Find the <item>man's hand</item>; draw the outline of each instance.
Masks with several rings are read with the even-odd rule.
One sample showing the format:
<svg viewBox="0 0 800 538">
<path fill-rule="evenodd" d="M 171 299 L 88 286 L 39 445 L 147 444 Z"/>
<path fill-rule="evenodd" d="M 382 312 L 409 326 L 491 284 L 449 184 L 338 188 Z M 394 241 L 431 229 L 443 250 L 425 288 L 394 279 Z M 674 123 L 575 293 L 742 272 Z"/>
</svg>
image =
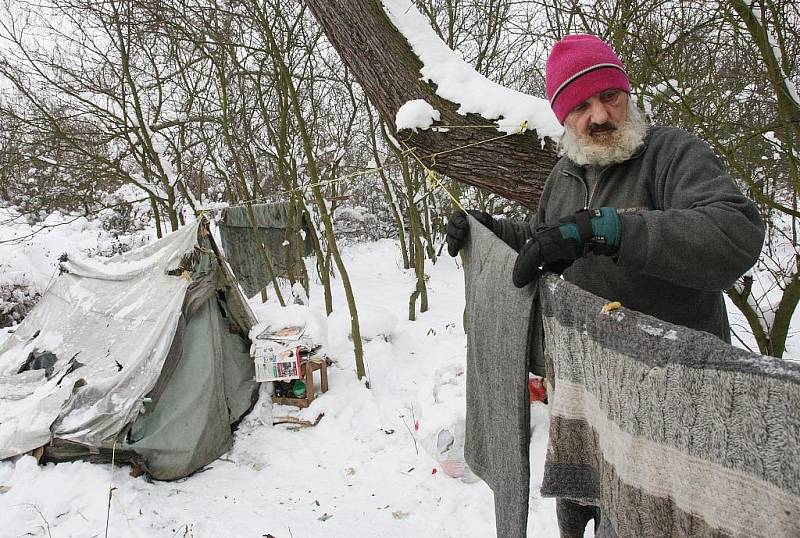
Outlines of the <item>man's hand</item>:
<svg viewBox="0 0 800 538">
<path fill-rule="evenodd" d="M 459 251 L 463 248 L 469 235 L 469 224 L 467 220 L 467 214 L 460 210 L 453 213 L 448 219 L 446 239 L 449 254 L 453 257 L 457 256 Z M 470 210 L 469 214 L 490 230 L 494 232 L 494 219 L 487 213 L 475 210 Z"/>
<path fill-rule="evenodd" d="M 521 288 L 530 283 L 541 269 L 557 273 L 561 273 L 577 259 L 591 252 L 598 255 L 613 255 L 617 252 L 620 242 L 620 222 L 615 208 L 605 208 L 582 210 L 568 217 L 561 219 L 558 225 L 541 225 L 535 231 L 531 239 L 521 248 L 514 267 L 512 277 L 514 285 Z"/>
</svg>

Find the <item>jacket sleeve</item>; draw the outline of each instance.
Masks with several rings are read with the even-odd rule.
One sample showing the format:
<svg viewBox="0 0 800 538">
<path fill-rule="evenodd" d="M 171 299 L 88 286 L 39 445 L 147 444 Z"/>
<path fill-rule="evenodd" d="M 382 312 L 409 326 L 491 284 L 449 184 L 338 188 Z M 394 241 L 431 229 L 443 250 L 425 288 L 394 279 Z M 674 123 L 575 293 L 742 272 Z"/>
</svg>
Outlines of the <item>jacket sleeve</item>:
<svg viewBox="0 0 800 538">
<path fill-rule="evenodd" d="M 547 179 L 535 213 L 532 219 L 520 222 L 506 219 L 499 219 L 495 220 L 495 224 L 494 233 L 518 253 L 521 248 L 533 235 L 533 231 L 539 225 L 545 222 L 545 213 L 546 201 L 549 195 L 549 187 L 552 183 L 552 179 L 557 173 L 555 169 L 549 174 Z"/>
<path fill-rule="evenodd" d="M 531 224 L 527 221 L 518 221 L 507 219 L 495 219 L 493 230 L 495 234 L 513 249 L 518 252 L 525 243 L 532 235 Z"/>
<path fill-rule="evenodd" d="M 674 146 L 674 152 L 659 161 L 664 164 L 656 167 L 656 178 L 640 178 L 646 181 L 654 181 L 654 196 L 663 209 L 649 211 L 642 214 L 621 216 L 621 243 L 617 263 L 678 285 L 699 290 L 723 290 L 733 285 L 738 278 L 753 266 L 759 257 L 764 237 L 764 228 L 755 204 L 739 191 L 719 160 L 705 143 L 686 133 Z"/>
</svg>

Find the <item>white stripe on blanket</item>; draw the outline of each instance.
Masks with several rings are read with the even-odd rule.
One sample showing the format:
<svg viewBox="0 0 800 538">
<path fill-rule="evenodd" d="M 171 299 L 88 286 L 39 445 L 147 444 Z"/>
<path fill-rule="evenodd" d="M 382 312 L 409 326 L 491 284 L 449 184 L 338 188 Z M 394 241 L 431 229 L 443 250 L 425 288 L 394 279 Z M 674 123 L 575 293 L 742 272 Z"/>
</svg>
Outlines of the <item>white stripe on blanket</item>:
<svg viewBox="0 0 800 538">
<path fill-rule="evenodd" d="M 690 456 L 676 449 L 633 436 L 621 430 L 617 424 L 609 420 L 594 395 L 583 386 L 557 378 L 551 406 L 553 415 L 572 420 L 586 421 L 596 432 L 603 456 L 623 482 L 653 496 L 672 498 L 676 505 L 688 513 L 699 515 L 711 526 L 737 535 L 779 537 L 786 529 L 798 528 L 797 513 L 796 497 L 786 494 L 779 488 L 756 477 Z"/>
</svg>

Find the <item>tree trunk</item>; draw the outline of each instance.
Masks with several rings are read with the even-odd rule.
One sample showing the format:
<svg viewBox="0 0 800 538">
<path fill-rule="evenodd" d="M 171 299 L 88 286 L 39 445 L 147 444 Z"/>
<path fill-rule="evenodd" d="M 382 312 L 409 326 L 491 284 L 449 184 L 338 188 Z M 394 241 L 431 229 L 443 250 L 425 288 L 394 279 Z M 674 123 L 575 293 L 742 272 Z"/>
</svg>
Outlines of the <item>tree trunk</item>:
<svg viewBox="0 0 800 538">
<path fill-rule="evenodd" d="M 393 216 L 397 230 L 399 243 L 403 262 L 404 269 L 410 268 L 410 262 L 406 242 L 404 225 L 398 201 L 396 199 L 385 172 L 383 168 L 384 163 L 381 160 L 378 152 L 377 135 L 376 130 L 377 130 L 371 109 L 371 105 L 366 102 L 365 107 L 369 124 L 369 133 L 370 147 L 373 159 L 378 167 L 378 173 L 383 186 L 384 196 Z"/>
<path fill-rule="evenodd" d="M 156 198 L 153 194 L 149 194 L 149 198 L 152 212 L 155 223 L 156 231 L 156 238 L 160 240 L 163 236 L 163 233 L 161 224 L 161 220 L 158 205 Z"/>
<path fill-rule="evenodd" d="M 462 149 L 466 145 L 497 137 L 499 133 L 495 129 L 453 128 L 443 133 L 427 130 L 416 133 L 405 130 L 398 134 L 394 122 L 397 111 L 407 100 L 424 99 L 441 113 L 441 125 L 464 126 L 487 125 L 489 121 L 475 114 L 464 116 L 456 112 L 458 105 L 437 96 L 432 85 L 420 79 L 421 63 L 405 39 L 390 22 L 379 0 L 305 0 L 330 41 L 390 127 L 393 135 L 404 144 L 413 149 L 425 165 L 446 176 L 493 192 L 531 208 L 536 208 L 545 180 L 556 160 L 553 143 L 549 142 L 544 147 L 535 132 L 529 132 Z M 431 154 L 452 151 L 432 159 Z"/>
</svg>

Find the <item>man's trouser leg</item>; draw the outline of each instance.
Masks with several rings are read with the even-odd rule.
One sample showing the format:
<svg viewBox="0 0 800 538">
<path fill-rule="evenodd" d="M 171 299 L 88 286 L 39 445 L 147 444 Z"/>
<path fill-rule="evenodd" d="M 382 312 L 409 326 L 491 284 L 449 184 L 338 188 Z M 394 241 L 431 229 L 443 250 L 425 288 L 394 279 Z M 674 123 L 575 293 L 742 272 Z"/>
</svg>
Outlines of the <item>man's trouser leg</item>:
<svg viewBox="0 0 800 538">
<path fill-rule="evenodd" d="M 596 530 L 599 526 L 600 514 L 599 508 L 595 506 L 588 506 L 564 499 L 556 498 L 556 504 L 557 520 L 561 538 L 583 538 L 586 526 L 589 521 L 594 519 L 594 526 Z"/>
</svg>

